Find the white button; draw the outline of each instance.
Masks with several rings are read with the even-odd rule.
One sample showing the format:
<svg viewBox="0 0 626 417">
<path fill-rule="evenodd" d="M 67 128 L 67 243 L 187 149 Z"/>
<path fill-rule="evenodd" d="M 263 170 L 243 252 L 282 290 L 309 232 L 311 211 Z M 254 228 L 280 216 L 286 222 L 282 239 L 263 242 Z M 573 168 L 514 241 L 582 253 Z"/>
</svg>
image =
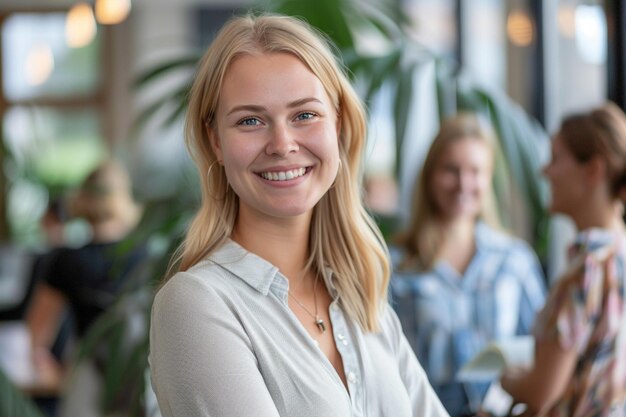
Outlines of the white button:
<svg viewBox="0 0 626 417">
<path fill-rule="evenodd" d="M 337 337 L 340 341 L 344 340 L 344 336 L 340 333 L 339 334 L 338 332 Z"/>
<path fill-rule="evenodd" d="M 345 346 L 349 346 L 347 345 L 349 344 L 347 340 L 343 339 L 345 340 L 342 340 L 342 344 Z"/>
<path fill-rule="evenodd" d="M 349 372 L 348 375 L 348 382 L 354 384 L 357 382 L 357 377 L 355 373 L 351 372 Z"/>
</svg>

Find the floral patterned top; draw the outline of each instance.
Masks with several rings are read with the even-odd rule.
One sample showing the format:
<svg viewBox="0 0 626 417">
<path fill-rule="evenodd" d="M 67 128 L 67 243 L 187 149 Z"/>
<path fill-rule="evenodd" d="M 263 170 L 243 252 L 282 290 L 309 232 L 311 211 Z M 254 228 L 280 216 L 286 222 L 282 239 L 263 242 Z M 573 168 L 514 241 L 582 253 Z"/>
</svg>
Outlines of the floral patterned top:
<svg viewBox="0 0 626 417">
<path fill-rule="evenodd" d="M 547 302 L 536 323 L 535 334 L 536 340 L 557 338 L 564 349 L 577 349 L 578 359 L 571 382 L 561 398 L 548 413 L 548 417 L 626 417 L 626 313 L 625 309 L 626 253 L 626 235 L 599 229 L 590 229 L 580 233 L 569 253 L 571 266 L 552 291 Z"/>
</svg>

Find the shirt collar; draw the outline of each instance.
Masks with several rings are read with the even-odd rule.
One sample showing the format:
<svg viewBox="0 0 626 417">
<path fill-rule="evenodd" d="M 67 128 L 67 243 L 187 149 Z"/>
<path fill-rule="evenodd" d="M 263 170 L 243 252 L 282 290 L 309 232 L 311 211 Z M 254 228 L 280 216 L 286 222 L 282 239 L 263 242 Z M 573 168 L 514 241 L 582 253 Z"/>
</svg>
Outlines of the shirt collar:
<svg viewBox="0 0 626 417">
<path fill-rule="evenodd" d="M 583 230 L 578 233 L 574 242 L 570 247 L 568 251 L 570 258 L 574 257 L 581 252 L 593 251 L 606 246 L 624 244 L 622 234 L 613 230 L 597 228 L 588 228 L 590 229 Z"/>
<path fill-rule="evenodd" d="M 267 296 L 273 284 L 282 292 L 287 292 L 289 287 L 288 281 L 280 272 L 278 268 L 266 260 L 247 250 L 231 239 L 229 239 L 223 245 L 208 257 L 208 261 L 228 271 L 242 280 L 262 294 Z M 332 299 L 335 300 L 339 297 L 338 291 L 335 285 L 336 276 L 330 267 L 326 267 L 323 274 L 324 281 Z"/>
<path fill-rule="evenodd" d="M 279 274 L 279 269 L 264 259 L 248 251 L 229 238 L 223 245 L 209 256 L 208 260 L 233 274 L 264 295 L 268 294 L 273 283 L 283 286 L 287 289 L 288 284 L 286 279 Z"/>
<path fill-rule="evenodd" d="M 502 241 L 503 239 L 501 234 L 497 232 L 482 221 L 477 221 L 475 226 L 475 230 L 474 232 L 477 252 L 483 249 L 488 249 L 494 247 L 502 247 L 503 242 Z"/>
</svg>

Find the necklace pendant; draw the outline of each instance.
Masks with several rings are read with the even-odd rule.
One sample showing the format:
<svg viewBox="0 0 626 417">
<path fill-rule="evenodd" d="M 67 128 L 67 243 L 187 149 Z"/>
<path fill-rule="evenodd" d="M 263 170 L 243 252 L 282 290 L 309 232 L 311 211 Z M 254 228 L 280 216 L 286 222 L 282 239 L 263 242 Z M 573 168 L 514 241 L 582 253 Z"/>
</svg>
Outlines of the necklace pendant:
<svg viewBox="0 0 626 417">
<path fill-rule="evenodd" d="M 318 317 L 317 317 L 315 321 L 316 326 L 317 326 L 322 333 L 326 333 L 326 329 L 324 321 Z"/>
</svg>

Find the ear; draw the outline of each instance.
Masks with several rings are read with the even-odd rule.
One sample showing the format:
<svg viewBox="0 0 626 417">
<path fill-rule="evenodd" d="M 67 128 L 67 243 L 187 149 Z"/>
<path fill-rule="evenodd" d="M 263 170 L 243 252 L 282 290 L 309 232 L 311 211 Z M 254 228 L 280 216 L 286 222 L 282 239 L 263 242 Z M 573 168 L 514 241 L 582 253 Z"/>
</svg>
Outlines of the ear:
<svg viewBox="0 0 626 417">
<path fill-rule="evenodd" d="M 212 126 L 207 123 L 205 126 L 205 130 L 211 146 L 213 151 L 214 152 L 219 163 L 222 164 L 223 158 L 223 154 L 219 137 L 217 133 L 217 129 L 213 126 Z"/>
<path fill-rule="evenodd" d="M 592 184 L 596 184 L 602 182 L 607 182 L 607 169 L 605 160 L 599 156 L 593 156 L 590 160 L 586 162 L 586 169 L 589 179 Z"/>
</svg>

